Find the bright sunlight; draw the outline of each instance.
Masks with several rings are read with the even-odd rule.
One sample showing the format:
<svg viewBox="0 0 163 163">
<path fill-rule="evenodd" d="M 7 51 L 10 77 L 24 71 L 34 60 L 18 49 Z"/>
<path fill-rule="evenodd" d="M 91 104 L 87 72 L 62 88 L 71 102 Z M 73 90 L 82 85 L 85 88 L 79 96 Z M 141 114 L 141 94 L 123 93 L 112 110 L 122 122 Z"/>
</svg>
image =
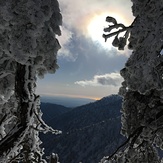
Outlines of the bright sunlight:
<svg viewBox="0 0 163 163">
<path fill-rule="evenodd" d="M 112 42 L 113 38 L 108 39 L 106 43 L 104 39 L 102 36 L 104 32 L 103 29 L 108 26 L 108 24 L 105 20 L 107 16 L 112 16 L 113 14 L 116 19 L 118 23 L 125 23 L 125 19 L 120 15 L 113 13 L 109 14 L 107 13 L 103 13 L 99 15 L 95 15 L 91 20 L 87 27 L 88 34 L 94 42 L 95 42 L 101 46 L 106 49 L 111 50 L 112 47 L 113 49 Z"/>
</svg>

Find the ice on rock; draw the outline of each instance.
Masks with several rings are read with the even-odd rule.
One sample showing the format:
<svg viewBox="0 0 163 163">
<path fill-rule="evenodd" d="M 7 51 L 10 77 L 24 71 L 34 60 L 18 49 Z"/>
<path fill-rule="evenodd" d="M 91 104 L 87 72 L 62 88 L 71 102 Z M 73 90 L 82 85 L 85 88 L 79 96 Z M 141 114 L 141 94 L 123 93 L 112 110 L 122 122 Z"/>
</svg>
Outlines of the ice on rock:
<svg viewBox="0 0 163 163">
<path fill-rule="evenodd" d="M 160 161 L 155 145 L 162 149 L 163 139 L 162 141 L 163 134 L 162 130 L 163 120 L 162 116 L 163 114 L 163 107 L 162 109 L 163 102 L 162 98 L 163 84 L 163 61 L 162 57 L 163 53 L 163 32 L 162 28 L 163 22 L 163 0 L 146 0 L 142 1 L 138 0 L 132 0 L 133 5 L 132 10 L 135 19 L 132 24 L 128 27 L 122 27 L 123 30 L 120 29 L 112 33 L 109 27 L 104 32 L 111 32 L 107 35 L 103 35 L 106 41 L 108 37 L 116 36 L 113 42 L 113 46 L 123 50 L 128 40 L 128 48 L 132 49 L 132 53 L 129 58 L 124 67 L 121 71 L 121 75 L 124 79 L 122 86 L 119 91 L 124 98 L 121 113 L 122 111 L 122 133 L 128 138 L 128 142 L 124 145 L 126 150 L 122 152 L 126 162 L 150 162 L 159 163 Z M 118 37 L 119 33 L 126 31 L 125 37 Z M 108 22 L 114 24 L 115 20 L 108 17 Z M 118 162 L 117 155 L 111 158 L 117 162 Z M 134 151 L 130 152 L 132 148 Z M 134 145 L 138 144 L 138 146 Z"/>
<path fill-rule="evenodd" d="M 45 132 L 52 132 L 58 134 L 59 132 L 46 125 L 42 120 L 38 102 L 39 97 L 35 95 L 36 79 L 37 75 L 43 77 L 46 72 L 54 73 L 57 68 L 57 52 L 60 48 L 59 43 L 55 36 L 62 34 L 59 27 L 62 23 L 62 17 L 60 13 L 59 5 L 57 0 L 33 0 L 15 1 L 7 0 L 5 1 L 0 1 L 0 91 L 0 104 L 1 108 L 0 113 L 1 122 L 0 131 L 0 135 L 5 138 L 0 140 L 0 162 L 8 162 L 17 155 L 24 152 L 28 147 L 29 157 L 25 162 L 27 162 L 32 159 L 32 162 L 47 162 L 42 157 L 43 151 L 40 147 L 41 142 L 38 135 L 39 131 L 42 130 Z M 9 150 L 6 147 L 7 140 L 12 140 L 9 145 Z M 14 136 L 15 133 L 18 136 Z"/>
</svg>

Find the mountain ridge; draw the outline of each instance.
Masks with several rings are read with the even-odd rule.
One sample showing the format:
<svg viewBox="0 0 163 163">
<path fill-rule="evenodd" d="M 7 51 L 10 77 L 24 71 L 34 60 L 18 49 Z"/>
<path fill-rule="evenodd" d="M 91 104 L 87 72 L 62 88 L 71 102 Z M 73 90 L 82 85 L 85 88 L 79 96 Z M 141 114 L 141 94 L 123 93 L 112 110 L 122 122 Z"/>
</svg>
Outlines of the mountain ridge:
<svg viewBox="0 0 163 163">
<path fill-rule="evenodd" d="M 52 119 L 47 123 L 55 129 L 63 130 L 63 134 L 55 136 L 50 134 L 44 135 L 42 139 L 44 143 L 45 150 L 46 156 L 53 152 L 58 154 L 60 158 L 60 163 L 77 163 L 81 161 L 84 163 L 94 163 L 99 161 L 104 156 L 112 153 L 115 148 L 123 142 L 124 138 L 120 133 L 121 124 L 120 121 L 120 111 L 122 102 L 122 98 L 118 95 L 114 95 L 105 97 L 100 100 L 81 106 L 68 110 Z"/>
</svg>

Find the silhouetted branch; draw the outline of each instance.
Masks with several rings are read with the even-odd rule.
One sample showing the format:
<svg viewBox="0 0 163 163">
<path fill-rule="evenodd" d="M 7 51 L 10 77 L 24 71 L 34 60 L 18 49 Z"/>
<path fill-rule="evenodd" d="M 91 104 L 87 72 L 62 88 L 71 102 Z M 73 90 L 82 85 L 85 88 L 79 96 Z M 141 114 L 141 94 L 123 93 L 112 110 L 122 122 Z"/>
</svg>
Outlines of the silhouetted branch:
<svg viewBox="0 0 163 163">
<path fill-rule="evenodd" d="M 105 43 L 106 42 L 108 38 L 112 37 L 119 34 L 120 33 L 121 33 L 131 28 L 131 26 L 127 27 L 126 27 L 122 29 L 112 33 L 105 35 L 107 34 L 103 34 L 103 38 L 105 39 Z M 105 30 L 106 30 L 106 29 L 105 28 Z"/>
</svg>

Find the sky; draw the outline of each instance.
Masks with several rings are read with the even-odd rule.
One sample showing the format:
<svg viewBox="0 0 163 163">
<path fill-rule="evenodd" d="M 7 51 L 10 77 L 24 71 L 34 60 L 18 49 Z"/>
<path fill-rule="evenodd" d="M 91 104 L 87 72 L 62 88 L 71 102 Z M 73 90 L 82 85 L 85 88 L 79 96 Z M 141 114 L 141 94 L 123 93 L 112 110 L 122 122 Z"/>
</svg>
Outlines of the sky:
<svg viewBox="0 0 163 163">
<path fill-rule="evenodd" d="M 118 51 L 116 48 L 112 47 L 112 38 L 106 42 L 102 37 L 104 27 L 107 27 L 108 25 L 105 20 L 107 16 L 111 16 L 117 19 L 118 23 L 122 23 L 127 26 L 131 24 L 134 18 L 133 19 L 131 8 L 131 0 L 62 0 L 58 0 L 59 2 L 61 12 L 63 19 L 63 23 L 61 29 L 62 33 L 62 37 L 57 37 L 59 41 L 62 48 L 59 50 L 57 60 L 59 67 L 55 74 L 49 74 L 45 75 L 44 79 L 38 80 L 37 87 L 37 93 L 42 95 L 55 96 L 73 97 L 82 98 L 99 99 L 109 95 L 118 93 L 119 88 L 123 80 L 121 76 L 119 75 L 119 71 L 123 68 L 127 59 L 131 53 L 126 47 L 124 51 Z"/>
</svg>

